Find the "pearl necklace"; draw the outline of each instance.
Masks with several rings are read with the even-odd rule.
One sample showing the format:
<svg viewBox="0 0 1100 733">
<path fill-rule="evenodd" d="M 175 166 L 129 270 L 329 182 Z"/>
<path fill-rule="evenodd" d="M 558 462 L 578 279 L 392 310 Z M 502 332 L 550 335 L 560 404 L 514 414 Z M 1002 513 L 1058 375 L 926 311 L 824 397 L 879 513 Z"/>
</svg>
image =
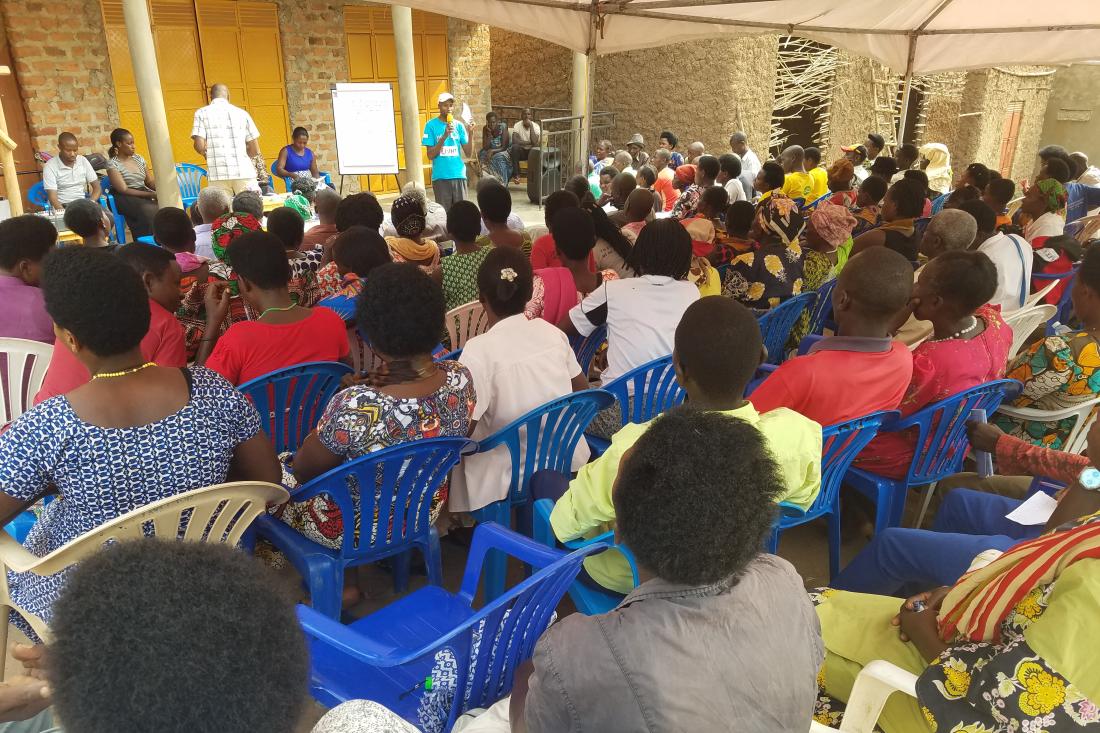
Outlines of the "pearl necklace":
<svg viewBox="0 0 1100 733">
<path fill-rule="evenodd" d="M 971 316 L 971 324 L 967 327 L 956 332 L 950 336 L 942 338 L 928 340 L 931 342 L 940 342 L 948 340 L 960 338 L 976 329 L 978 325 L 978 320 L 975 316 Z"/>
</svg>

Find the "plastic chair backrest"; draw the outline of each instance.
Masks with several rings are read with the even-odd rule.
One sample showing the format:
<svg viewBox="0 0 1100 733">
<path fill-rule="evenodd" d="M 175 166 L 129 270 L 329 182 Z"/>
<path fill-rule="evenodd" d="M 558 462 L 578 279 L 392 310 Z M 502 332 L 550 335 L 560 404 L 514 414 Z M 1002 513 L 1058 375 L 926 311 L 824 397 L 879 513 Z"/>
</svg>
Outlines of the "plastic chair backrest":
<svg viewBox="0 0 1100 733">
<path fill-rule="evenodd" d="M 682 403 L 687 394 L 677 381 L 671 355 L 653 360 L 630 371 L 602 387 L 619 401 L 623 426 L 629 423 L 643 423 Z"/>
<path fill-rule="evenodd" d="M 822 428 L 822 439 L 823 443 L 821 469 L 821 488 L 818 495 L 806 513 L 811 516 L 826 512 L 835 506 L 844 477 L 852 462 L 866 445 L 873 439 L 884 422 L 897 419 L 901 414 L 896 411 L 880 411 L 849 421 L 826 426 Z"/>
<path fill-rule="evenodd" d="M 13 421 L 29 408 L 43 381 L 52 356 L 52 346 L 38 341 L 14 338 L 0 338 L 0 354 L 5 373 L 3 384 L 0 384 L 0 428 Z"/>
<path fill-rule="evenodd" d="M 838 279 L 834 277 L 821 285 L 816 291 L 817 297 L 810 311 L 809 334 L 821 335 L 826 325 L 826 321 L 832 316 L 832 294 Z"/>
<path fill-rule="evenodd" d="M 804 310 L 812 307 L 818 297 L 816 292 L 802 293 L 787 300 L 759 316 L 757 320 L 762 334 L 764 345 L 767 351 L 767 363 L 778 364 L 784 360 L 784 354 L 785 345 L 795 324 Z"/>
<path fill-rule="evenodd" d="M 551 621 L 554 610 L 579 571 L 585 556 L 603 549 L 603 545 L 595 545 L 564 555 L 490 522 L 477 527 L 458 596 L 472 606 L 486 554 L 491 550 L 501 551 L 538 570 L 530 577 L 510 589 L 451 629 L 441 629 L 437 638 L 408 653 L 398 654 L 363 637 L 352 627 L 346 626 L 304 605 L 298 607 L 299 621 L 312 646 L 323 644 L 360 663 L 377 667 L 392 668 L 433 659 L 444 647 L 454 654 L 457 668 L 454 693 L 445 730 L 451 730 L 458 717 L 468 710 L 480 707 L 486 708 L 506 696 L 511 690 L 516 668 L 531 657 L 537 642 Z M 398 707 L 400 701 L 393 700 L 390 705 L 391 709 Z"/>
<path fill-rule="evenodd" d="M 581 367 L 581 373 L 587 377 L 594 359 L 599 350 L 607 340 L 607 330 L 606 325 L 601 325 L 588 336 L 583 338 L 578 335 L 570 337 L 570 344 L 573 349 L 578 362 Z"/>
<path fill-rule="evenodd" d="M 409 441 L 365 455 L 342 464 L 311 480 L 294 493 L 295 500 L 300 501 L 319 495 L 326 495 L 339 508 L 344 524 L 341 553 L 345 560 L 371 556 L 393 546 L 412 545 L 414 540 L 431 531 L 430 512 L 432 497 L 464 453 L 471 452 L 476 443 L 464 437 L 441 437 Z M 354 500 L 350 491 L 353 480 L 359 495 L 358 501 Z"/>
<path fill-rule="evenodd" d="M 1058 285 L 1059 281 L 1056 280 L 1051 282 L 1041 289 L 1029 295 L 1024 307 L 1036 305 L 1049 293 Z"/>
<path fill-rule="evenodd" d="M 477 300 L 457 307 L 447 312 L 445 322 L 452 350 L 462 348 L 467 340 L 486 331 L 488 326 L 488 318 L 483 306 Z"/>
<path fill-rule="evenodd" d="M 44 183 L 40 181 L 32 185 L 27 194 L 28 201 L 34 205 L 48 212 L 52 210 L 48 197 L 44 188 Z"/>
<path fill-rule="evenodd" d="M 284 487 L 269 483 L 250 481 L 228 483 L 197 489 L 158 500 L 113 519 L 42 557 L 34 556 L 6 533 L 0 532 L 0 553 L 6 570 L 18 572 L 32 572 L 40 576 L 52 575 L 98 551 L 106 542 L 141 538 L 150 536 L 236 546 L 245 531 L 259 515 L 265 513 L 268 505 L 282 503 L 290 498 Z M 20 612 L 44 641 L 48 639 L 48 629 L 42 619 L 25 612 Z M 0 606 L 13 607 L 7 582 L 7 575 L 4 571 L 0 576 Z M 7 623 L 2 634 L 6 636 Z"/>
<path fill-rule="evenodd" d="M 528 487 L 531 476 L 539 470 L 552 470 L 569 476 L 574 452 L 586 429 L 599 411 L 611 405 L 615 398 L 605 390 L 585 390 L 564 396 L 534 409 L 478 443 L 478 453 L 488 452 L 500 446 L 506 446 L 511 459 L 508 493 L 511 505 L 524 504 L 529 500 Z"/>
<path fill-rule="evenodd" d="M 340 386 L 341 377 L 353 371 L 348 365 L 332 362 L 314 362 L 280 369 L 242 384 L 237 388 L 252 401 L 260 415 L 263 427 L 274 444 L 277 453 L 297 450 L 311 430 L 315 428 L 324 409 Z"/>
<path fill-rule="evenodd" d="M 271 177 L 273 181 L 277 179 L 283 181 L 286 192 L 290 193 L 292 182 L 293 182 L 292 178 L 278 176 L 277 169 L 278 159 L 272 161 L 270 168 Z"/>
<path fill-rule="evenodd" d="M 983 409 L 991 416 L 1006 396 L 1017 394 L 1022 385 L 1016 380 L 1003 379 L 982 384 L 932 404 L 907 417 L 886 426 L 889 431 L 900 431 L 913 427 L 917 428 L 916 450 L 906 478 L 907 485 L 919 485 L 932 483 L 959 471 L 969 444 L 966 431 L 966 423 L 973 409 Z"/>
<path fill-rule="evenodd" d="M 185 163 L 176 165 L 178 183 L 185 207 L 197 201 L 201 186 L 201 179 L 207 177 L 207 171 L 201 167 L 193 164 Z"/>
<path fill-rule="evenodd" d="M 1048 322 L 1054 317 L 1057 312 L 1056 306 L 1050 305 L 1039 305 L 1022 308 L 1004 315 L 1003 320 L 1012 328 L 1013 334 L 1012 344 L 1008 354 L 1009 361 L 1016 356 L 1020 349 L 1025 345 L 1032 334 L 1039 326 Z"/>
</svg>

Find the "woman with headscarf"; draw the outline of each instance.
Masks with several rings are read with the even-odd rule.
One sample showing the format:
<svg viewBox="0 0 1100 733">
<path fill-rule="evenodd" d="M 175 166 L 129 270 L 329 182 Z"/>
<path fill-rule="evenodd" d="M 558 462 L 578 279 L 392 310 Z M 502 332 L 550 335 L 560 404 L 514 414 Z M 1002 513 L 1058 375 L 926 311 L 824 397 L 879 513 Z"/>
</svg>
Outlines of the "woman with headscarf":
<svg viewBox="0 0 1100 733">
<path fill-rule="evenodd" d="M 768 309 L 793 296 L 801 293 L 803 288 L 804 251 L 797 240 L 804 228 L 804 220 L 793 200 L 781 193 L 774 193 L 759 205 L 750 236 L 761 245 L 758 250 L 740 255 L 732 260 L 724 280 L 722 294 L 735 299 L 751 308 Z"/>
<path fill-rule="evenodd" d="M 857 192 L 852 189 L 851 184 L 854 174 L 854 167 L 851 161 L 845 158 L 840 158 L 832 163 L 827 170 L 827 177 L 830 195 L 827 201 L 833 204 L 843 206 L 850 209 L 856 205 Z"/>
<path fill-rule="evenodd" d="M 846 207 L 822 200 L 809 215 L 802 237 L 803 245 L 803 291 L 817 290 L 827 282 L 835 278 L 848 258 L 851 248 L 851 233 L 858 221 Z M 792 349 L 796 348 L 801 340 L 809 331 L 810 313 L 804 311 L 792 331 L 787 345 Z"/>
<path fill-rule="evenodd" d="M 407 262 L 418 265 L 425 273 L 430 274 L 439 267 L 440 251 L 435 242 L 423 239 L 422 235 L 426 226 L 426 213 L 422 199 L 416 195 L 404 194 L 393 202 L 391 209 L 391 220 L 397 235 L 385 238 L 394 262 Z"/>
<path fill-rule="evenodd" d="M 672 209 L 672 218 L 679 219 L 689 218 L 694 215 L 703 190 L 696 184 L 697 166 L 689 163 L 676 168 L 672 187 L 681 192 Z"/>
<path fill-rule="evenodd" d="M 951 190 L 953 177 L 950 165 L 950 154 L 947 147 L 940 143 L 928 143 L 920 147 L 921 165 L 928 178 L 928 188 L 938 194 L 944 194 Z"/>
<path fill-rule="evenodd" d="M 1020 205 L 1020 211 L 1032 219 L 1024 228 L 1024 237 L 1029 243 L 1039 237 L 1057 236 L 1063 233 L 1065 226 L 1065 219 L 1062 213 L 1067 203 L 1067 192 L 1063 184 L 1052 178 L 1047 178 L 1039 181 L 1027 191 Z"/>
</svg>

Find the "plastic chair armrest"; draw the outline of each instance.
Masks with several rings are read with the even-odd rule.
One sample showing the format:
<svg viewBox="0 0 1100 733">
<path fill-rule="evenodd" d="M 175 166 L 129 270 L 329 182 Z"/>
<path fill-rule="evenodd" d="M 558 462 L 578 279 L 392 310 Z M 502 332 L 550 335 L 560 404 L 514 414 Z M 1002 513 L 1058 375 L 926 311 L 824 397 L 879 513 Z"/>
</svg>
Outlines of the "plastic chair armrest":
<svg viewBox="0 0 1100 733">
<path fill-rule="evenodd" d="M 824 338 L 822 335 L 810 334 L 802 338 L 797 349 L 797 355 L 801 356 L 809 352 L 813 345 Z"/>
<path fill-rule="evenodd" d="M 35 570 L 35 566 L 39 564 L 43 559 L 26 550 L 19 542 L 5 532 L 0 532 L 0 560 L 6 568 L 15 572 L 25 572 Z"/>
<path fill-rule="evenodd" d="M 1100 397 L 1077 405 L 1056 410 L 1043 410 L 1035 408 L 1009 406 L 1003 405 L 998 408 L 997 412 L 1010 417 L 1032 420 L 1039 420 L 1047 422 L 1073 417 L 1087 413 L 1087 408 L 1091 408 L 1100 403 Z"/>
<path fill-rule="evenodd" d="M 479 525 L 475 531 L 468 558 L 459 595 L 471 604 L 476 594 L 479 581 L 486 554 L 491 550 L 497 550 L 526 564 L 541 569 L 564 556 L 561 551 L 546 546 L 509 530 L 494 522 L 487 522 Z"/>
<path fill-rule="evenodd" d="M 324 635 L 323 643 L 360 662 L 381 667 L 395 666 L 410 661 L 409 657 L 396 657 L 389 646 L 380 645 L 349 627 L 316 611 L 300 603 L 297 607 L 298 620 L 308 636 L 314 636 L 314 631 Z M 437 646 L 434 641 L 429 645 L 428 652 Z M 424 653 L 418 651 L 410 658 L 414 659 Z"/>
<path fill-rule="evenodd" d="M 799 519 L 805 517 L 807 511 L 790 502 L 783 501 L 778 504 L 780 516 L 785 517 Z"/>
<path fill-rule="evenodd" d="M 844 720 L 840 730 L 855 732 L 871 731 L 890 695 L 899 691 L 915 697 L 916 676 L 884 660 L 874 660 L 864 667 L 857 677 L 845 711 Z"/>
</svg>

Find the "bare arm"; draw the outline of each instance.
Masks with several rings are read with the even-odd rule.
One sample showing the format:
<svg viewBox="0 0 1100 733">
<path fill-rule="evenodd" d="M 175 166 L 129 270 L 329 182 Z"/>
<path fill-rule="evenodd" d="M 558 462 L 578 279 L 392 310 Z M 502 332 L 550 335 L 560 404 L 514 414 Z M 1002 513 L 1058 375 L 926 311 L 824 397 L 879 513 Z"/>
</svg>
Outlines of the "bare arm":
<svg viewBox="0 0 1100 733">
<path fill-rule="evenodd" d="M 153 169 L 148 164 L 146 167 L 146 174 L 144 182 L 145 186 L 152 191 L 156 191 L 156 186 Z M 156 198 L 155 194 L 149 198 Z"/>
<path fill-rule="evenodd" d="M 256 157 L 259 153 L 258 142 L 254 139 L 246 142 L 246 151 L 249 157 L 252 158 Z"/>
<path fill-rule="evenodd" d="M 277 484 L 282 480 L 282 471 L 272 443 L 265 433 L 261 431 L 248 440 L 238 445 L 234 452 L 228 476 L 231 480 L 243 480 L 264 481 Z"/>
<path fill-rule="evenodd" d="M 576 375 L 571 381 L 572 389 L 575 392 L 583 391 L 589 389 L 589 384 L 587 376 L 585 373 L 581 372 Z"/>
<path fill-rule="evenodd" d="M 509 717 L 511 728 L 511 733 L 526 733 L 525 710 L 526 699 L 529 689 L 529 679 L 534 671 L 533 660 L 527 660 L 516 671 L 509 706 Z"/>
<path fill-rule="evenodd" d="M 155 193 L 148 191 L 131 189 L 126 185 L 125 180 L 119 171 L 114 168 L 108 168 L 108 177 L 112 191 L 116 194 L 123 195 L 127 195 L 142 198 L 155 198 Z M 150 177 L 147 175 L 146 180 Z"/>
<path fill-rule="evenodd" d="M 193 136 L 193 147 L 198 154 L 204 158 L 207 156 L 207 144 L 206 139 L 200 136 Z"/>
<path fill-rule="evenodd" d="M 89 184 L 90 190 L 90 198 L 94 201 L 98 201 L 102 193 L 102 189 L 98 177 Z"/>
<path fill-rule="evenodd" d="M 329 451 L 319 440 L 316 431 L 312 431 L 306 438 L 302 446 L 295 455 L 293 465 L 293 473 L 299 485 L 303 484 L 341 464 L 344 461 L 342 457 Z"/>
<path fill-rule="evenodd" d="M 310 168 L 310 172 L 312 177 L 316 178 L 320 177 L 319 169 L 318 167 L 316 155 L 311 158 Z"/>
<path fill-rule="evenodd" d="M 61 211 L 63 207 L 60 203 L 58 197 L 56 190 L 46 190 L 47 196 L 51 208 L 55 211 Z"/>
<path fill-rule="evenodd" d="M 287 150 L 285 146 L 280 151 L 277 159 L 275 172 L 277 176 L 284 178 L 289 178 L 293 176 L 293 174 L 286 170 L 287 154 Z"/>
</svg>

